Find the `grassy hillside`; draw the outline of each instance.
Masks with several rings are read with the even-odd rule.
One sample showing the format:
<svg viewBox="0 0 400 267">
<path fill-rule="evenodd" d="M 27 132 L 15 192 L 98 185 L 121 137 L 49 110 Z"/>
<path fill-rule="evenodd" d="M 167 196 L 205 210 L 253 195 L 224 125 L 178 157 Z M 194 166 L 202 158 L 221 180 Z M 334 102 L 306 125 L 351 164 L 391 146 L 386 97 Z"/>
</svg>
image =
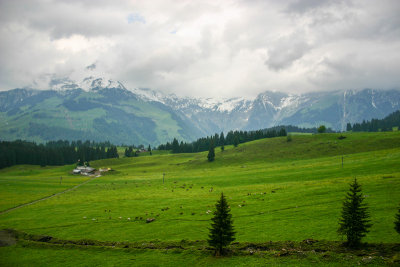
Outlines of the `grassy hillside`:
<svg viewBox="0 0 400 267">
<path fill-rule="evenodd" d="M 130 91 L 115 88 L 100 90 L 95 90 L 88 92 L 81 90 L 74 90 L 62 92 L 52 91 L 31 91 L 23 89 L 18 89 L 0 93 L 0 133 L 3 140 L 11 140 L 20 139 L 41 142 L 58 139 L 67 140 L 84 140 L 109 141 L 115 144 L 151 144 L 155 145 L 169 141 L 176 137 L 182 140 L 192 140 L 199 134 L 193 127 L 184 122 L 165 106 L 150 102 L 145 102 L 139 99 Z"/>
<path fill-rule="evenodd" d="M 361 133 L 345 134 L 346 139 L 338 139 L 339 134 L 305 135 L 293 136 L 291 143 L 284 138 L 265 139 L 240 145 L 236 148 L 227 146 L 223 152 L 216 148 L 216 161 L 212 163 L 206 161 L 207 153 L 154 155 L 135 158 L 109 159 L 92 162 L 94 167 L 112 167 L 115 171 L 94 179 L 80 188 L 47 200 L 0 215 L 0 229 L 11 228 L 32 234 L 47 235 L 66 240 L 88 239 L 102 241 L 135 242 L 182 242 L 182 240 L 204 242 L 207 238 L 212 211 L 221 191 L 227 196 L 232 212 L 238 242 L 299 241 L 311 238 L 319 240 L 342 240 L 336 233 L 342 201 L 351 181 L 356 177 L 362 185 L 366 200 L 370 207 L 373 226 L 364 241 L 376 243 L 399 243 L 399 236 L 393 230 L 394 215 L 400 202 L 400 132 L 386 133 Z M 35 166 L 16 166 L 0 171 L 0 206 L 1 210 L 57 192 L 88 179 L 69 175 L 68 171 L 74 166 L 40 168 Z M 160 256 L 159 252 L 135 251 L 135 258 L 157 263 L 157 257 L 178 260 L 175 256 Z M 193 263 L 198 257 L 205 265 L 209 253 L 186 252 L 179 260 Z M 17 258 L 25 249 L 20 245 L 9 257 L 10 261 L 18 262 Z M 96 256 L 100 257 L 97 250 L 75 252 Z M 120 255 L 127 252 L 108 250 L 104 254 Z M 265 256 L 254 262 L 261 265 L 269 262 Z M 0 254 L 8 255 L 10 248 L 0 248 Z M 233 264 L 232 258 L 214 264 Z M 30 250 L 45 254 L 42 249 L 32 246 Z M 236 263 L 241 264 L 249 263 L 239 257 Z M 145 223 L 145 218 L 156 218 L 152 223 Z M 61 252 L 67 255 L 76 250 L 72 249 Z M 63 175 L 63 185 L 58 183 Z M 46 248 L 52 254 L 54 248 Z M 161 180 L 165 172 L 165 183 Z"/>
</svg>

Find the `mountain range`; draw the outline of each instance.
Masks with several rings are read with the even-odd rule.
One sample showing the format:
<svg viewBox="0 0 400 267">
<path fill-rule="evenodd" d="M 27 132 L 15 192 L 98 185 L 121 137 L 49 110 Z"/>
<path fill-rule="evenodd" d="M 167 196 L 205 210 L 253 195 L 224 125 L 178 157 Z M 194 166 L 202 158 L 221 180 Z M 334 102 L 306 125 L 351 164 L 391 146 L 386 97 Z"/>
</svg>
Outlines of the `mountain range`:
<svg viewBox="0 0 400 267">
<path fill-rule="evenodd" d="M 0 140 L 24 139 L 40 142 L 51 140 L 82 140 L 109 141 L 116 144 L 147 144 L 156 145 L 170 141 L 174 138 L 185 141 L 191 141 L 199 137 L 232 130 L 255 130 L 280 125 L 293 125 L 301 127 L 315 127 L 323 124 L 335 130 L 345 130 L 346 124 L 374 118 L 380 119 L 400 108 L 400 90 L 376 90 L 370 89 L 315 92 L 302 94 L 290 94 L 279 92 L 265 91 L 252 100 L 239 97 L 227 99 L 208 99 L 181 97 L 171 94 L 165 94 L 149 89 L 140 88 L 128 89 L 120 82 L 102 78 L 89 77 L 80 82 L 64 79 L 53 80 L 45 91 L 31 88 L 21 88 L 0 92 Z"/>
</svg>

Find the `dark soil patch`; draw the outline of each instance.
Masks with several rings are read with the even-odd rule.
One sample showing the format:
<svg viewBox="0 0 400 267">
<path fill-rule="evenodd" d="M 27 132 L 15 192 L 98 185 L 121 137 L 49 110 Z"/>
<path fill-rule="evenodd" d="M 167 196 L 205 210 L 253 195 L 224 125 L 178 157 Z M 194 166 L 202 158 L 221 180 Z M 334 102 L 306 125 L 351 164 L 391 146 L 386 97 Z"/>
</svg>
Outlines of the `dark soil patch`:
<svg viewBox="0 0 400 267">
<path fill-rule="evenodd" d="M 15 235 L 11 232 L 7 230 L 0 230 L 0 247 L 9 246 L 11 246 L 16 244 L 16 240 Z"/>
</svg>

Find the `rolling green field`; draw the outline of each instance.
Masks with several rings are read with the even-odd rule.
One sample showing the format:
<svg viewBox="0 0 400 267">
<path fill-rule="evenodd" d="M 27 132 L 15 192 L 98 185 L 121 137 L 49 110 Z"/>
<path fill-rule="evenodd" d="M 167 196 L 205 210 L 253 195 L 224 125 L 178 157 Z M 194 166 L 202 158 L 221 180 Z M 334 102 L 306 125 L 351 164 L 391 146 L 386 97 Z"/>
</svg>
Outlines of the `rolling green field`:
<svg viewBox="0 0 400 267">
<path fill-rule="evenodd" d="M 186 249 L 169 249 L 165 246 L 158 249 L 153 249 L 95 245 L 91 246 L 81 246 L 40 243 L 30 240 L 21 240 L 12 246 L 0 247 L 0 265 L 10 266 L 17 265 L 134 265 L 248 265 L 329 265 L 334 266 L 357 265 L 364 257 L 343 253 L 332 253 L 329 257 L 310 251 L 301 256 L 277 257 L 275 250 L 235 253 L 230 257 L 214 258 L 205 241 L 216 201 L 222 191 L 226 195 L 232 211 L 236 233 L 236 246 L 249 242 L 253 244 L 292 241 L 299 245 L 305 239 L 336 241 L 343 240 L 336 232 L 343 199 L 351 181 L 356 177 L 362 186 L 370 211 L 373 225 L 364 242 L 388 244 L 400 242 L 400 236 L 393 229 L 394 217 L 400 202 L 400 132 L 380 133 L 345 133 L 346 139 L 337 139 L 341 134 L 295 135 L 290 143 L 284 138 L 265 139 L 242 144 L 237 147 L 227 146 L 223 153 L 216 147 L 216 161 L 211 163 L 206 161 L 207 152 L 192 154 L 166 154 L 128 158 L 93 161 L 91 165 L 97 168 L 110 167 L 115 170 L 92 180 L 76 189 L 43 201 L 0 214 L 0 229 L 13 229 L 32 235 L 44 235 L 63 240 L 94 240 L 98 242 L 114 242 L 130 244 L 178 244 Z M 88 180 L 89 177 L 69 175 L 74 166 L 50 167 L 20 166 L 0 170 L 0 211 L 60 192 Z M 384 264 L 392 259 L 374 258 L 371 264 Z M 153 223 L 145 223 L 146 218 L 156 218 Z"/>
</svg>

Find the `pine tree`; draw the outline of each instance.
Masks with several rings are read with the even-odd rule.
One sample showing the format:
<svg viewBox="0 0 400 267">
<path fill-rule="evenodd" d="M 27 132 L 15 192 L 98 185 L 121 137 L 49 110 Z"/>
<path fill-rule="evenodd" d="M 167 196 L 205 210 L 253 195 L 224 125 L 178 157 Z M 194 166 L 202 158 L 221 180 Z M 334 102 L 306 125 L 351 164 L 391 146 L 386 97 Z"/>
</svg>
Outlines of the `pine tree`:
<svg viewBox="0 0 400 267">
<path fill-rule="evenodd" d="M 152 150 L 150 145 L 149 143 L 148 150 L 150 154 L 151 156 L 152 154 Z"/>
<path fill-rule="evenodd" d="M 208 243 L 211 246 L 215 249 L 215 255 L 223 255 L 223 249 L 236 239 L 234 237 L 235 233 L 233 227 L 233 223 L 232 216 L 230 213 L 230 209 L 228 205 L 227 201 L 222 192 L 221 197 L 219 201 L 217 201 L 216 205 L 216 209 L 214 212 L 214 217 L 210 220 L 212 220 L 209 236 Z"/>
<path fill-rule="evenodd" d="M 400 234 L 400 205 L 398 211 L 398 212 L 395 217 L 396 219 L 394 223 L 395 225 L 395 230 L 398 231 L 396 232 Z"/>
<path fill-rule="evenodd" d="M 225 145 L 225 139 L 223 131 L 222 133 L 221 131 L 219 143 L 221 146 Z"/>
<path fill-rule="evenodd" d="M 238 136 L 235 136 L 233 141 L 234 147 L 237 147 L 239 144 L 239 140 Z"/>
<path fill-rule="evenodd" d="M 362 238 L 369 232 L 368 228 L 372 226 L 369 219 L 370 216 L 367 210 L 367 206 L 364 202 L 363 204 L 364 198 L 361 191 L 361 185 L 357 184 L 357 179 L 355 178 L 353 183 L 350 186 L 350 191 L 348 192 L 344 201 L 340 220 L 339 221 L 339 225 L 338 233 L 347 237 L 347 245 L 351 247 L 355 247 L 359 245 Z"/>
<path fill-rule="evenodd" d="M 215 154 L 214 143 L 212 142 L 210 143 L 209 152 L 207 156 L 209 162 L 211 162 L 215 160 Z"/>
<path fill-rule="evenodd" d="M 175 137 L 172 143 L 172 153 L 179 153 L 179 143 L 177 139 Z"/>
</svg>

